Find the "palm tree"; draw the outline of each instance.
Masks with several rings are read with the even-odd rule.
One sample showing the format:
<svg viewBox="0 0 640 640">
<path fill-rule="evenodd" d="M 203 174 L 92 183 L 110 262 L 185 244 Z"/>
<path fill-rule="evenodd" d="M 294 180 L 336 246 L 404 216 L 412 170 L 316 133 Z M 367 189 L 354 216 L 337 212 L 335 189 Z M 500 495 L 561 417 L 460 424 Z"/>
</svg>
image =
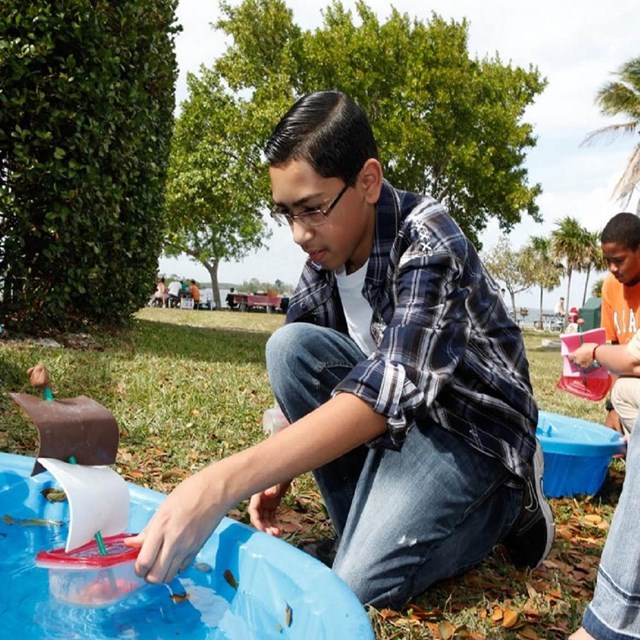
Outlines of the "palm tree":
<svg viewBox="0 0 640 640">
<path fill-rule="evenodd" d="M 540 293 L 539 306 L 539 327 L 543 328 L 543 297 L 545 289 L 549 292 L 558 286 L 564 269 L 564 267 L 555 260 L 552 254 L 552 244 L 549 238 L 538 236 L 531 236 L 529 242 L 525 249 L 528 255 L 528 263 L 530 270 L 530 275 L 532 282 L 539 286 Z"/>
<path fill-rule="evenodd" d="M 585 305 L 588 288 L 589 277 L 592 269 L 601 272 L 607 270 L 607 265 L 602 252 L 600 241 L 600 232 L 588 232 L 589 244 L 585 249 L 585 261 L 581 268 L 587 273 L 583 293 L 582 306 Z"/>
<path fill-rule="evenodd" d="M 573 271 L 581 271 L 585 263 L 585 257 L 589 249 L 591 242 L 590 232 L 580 225 L 577 219 L 568 216 L 555 223 L 558 228 L 551 232 L 552 253 L 558 259 L 564 261 L 564 267 L 567 279 L 566 309 L 570 309 L 570 296 L 571 280 Z"/>
<path fill-rule="evenodd" d="M 587 144 L 596 138 L 604 136 L 612 138 L 620 134 L 631 134 L 640 133 L 640 58 L 634 58 L 623 64 L 616 73 L 618 80 L 610 82 L 601 87 L 596 96 L 596 103 L 600 108 L 602 114 L 606 116 L 626 116 L 626 121 L 604 127 L 590 133 L 582 144 Z M 635 147 L 624 171 L 614 189 L 613 197 L 628 204 L 635 189 L 640 182 L 640 142 Z M 640 200 L 637 208 L 640 215 Z"/>
</svg>

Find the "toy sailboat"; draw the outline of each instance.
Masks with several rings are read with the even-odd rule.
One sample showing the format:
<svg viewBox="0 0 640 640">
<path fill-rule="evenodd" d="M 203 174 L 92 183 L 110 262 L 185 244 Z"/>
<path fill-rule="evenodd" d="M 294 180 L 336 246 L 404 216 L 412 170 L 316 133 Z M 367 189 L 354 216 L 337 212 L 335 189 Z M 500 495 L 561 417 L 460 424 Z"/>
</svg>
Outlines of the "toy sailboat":
<svg viewBox="0 0 640 640">
<path fill-rule="evenodd" d="M 138 551 L 124 545 L 123 539 L 131 534 L 124 533 L 129 519 L 129 491 L 123 478 L 108 466 L 115 463 L 119 438 L 118 428 L 114 417 L 104 406 L 84 396 L 68 400 L 54 400 L 50 390 L 47 371 L 40 365 L 29 371 L 32 383 L 44 391 L 44 400 L 30 394 L 10 393 L 11 397 L 31 418 L 39 434 L 38 452 L 32 475 L 47 470 L 62 487 L 69 505 L 69 529 L 65 548 L 37 553 L 36 565 L 49 570 L 50 592 L 59 600 L 69 604 L 95 607 L 108 605 L 141 586 L 145 583 L 134 574 L 133 567 Z"/>
</svg>

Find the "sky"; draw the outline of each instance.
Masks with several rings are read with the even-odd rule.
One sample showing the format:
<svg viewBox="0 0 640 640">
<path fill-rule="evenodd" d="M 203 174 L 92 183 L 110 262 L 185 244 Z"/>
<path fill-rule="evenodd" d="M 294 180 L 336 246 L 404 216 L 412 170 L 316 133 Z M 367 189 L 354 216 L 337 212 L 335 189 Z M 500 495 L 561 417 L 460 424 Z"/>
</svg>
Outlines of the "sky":
<svg viewBox="0 0 640 640">
<path fill-rule="evenodd" d="M 438 0 L 416 4 L 415 0 L 397 0 L 391 3 L 379 0 L 365 0 L 382 21 L 388 17 L 391 7 L 426 22 L 434 12 L 446 19 L 469 21 L 469 53 L 471 57 L 499 56 L 502 62 L 524 67 L 536 66 L 549 83 L 526 113 L 524 120 L 534 126 L 538 145 L 529 151 L 525 162 L 530 184 L 541 183 L 543 194 L 537 199 L 544 222 L 540 225 L 527 218 L 510 235 L 511 247 L 520 248 L 531 235 L 548 236 L 559 220 L 569 215 L 575 217 L 590 231 L 599 231 L 611 216 L 624 208 L 610 196 L 637 141 L 637 136 L 621 137 L 610 143 L 603 141 L 586 146 L 580 145 L 587 134 L 599 128 L 620 122 L 620 118 L 604 118 L 593 101 L 602 84 L 615 78 L 614 74 L 624 62 L 640 55 L 637 33 L 638 17 L 638 0 L 617 0 L 613 3 L 591 0 L 540 0 L 534 3 L 517 0 Z M 217 0 L 179 0 L 177 15 L 183 30 L 175 42 L 179 73 L 176 89 L 176 103 L 187 99 L 186 72 L 197 73 L 202 64 L 209 66 L 225 49 L 224 37 L 210 25 L 220 16 Z M 239 283 L 258 277 L 260 281 L 296 283 L 305 258 L 302 250 L 293 243 L 288 229 L 274 227 L 269 249 L 257 252 L 240 262 L 221 262 L 218 272 L 219 281 Z M 322 10 L 328 3 L 315 0 L 287 0 L 295 21 L 301 28 L 312 29 L 322 24 Z M 160 258 L 160 271 L 206 282 L 209 276 L 204 267 L 186 257 L 175 259 Z M 581 306 L 584 277 L 573 276 L 569 306 Z M 494 222 L 481 237 L 484 252 L 495 245 L 500 232 Z M 517 294 L 516 305 L 538 307 L 538 290 Z M 553 307 L 559 296 L 567 293 L 564 279 L 558 290 L 545 295 L 545 308 Z M 344 8 L 354 8 L 354 0 L 343 0 Z M 635 197 L 625 210 L 635 211 Z"/>
</svg>

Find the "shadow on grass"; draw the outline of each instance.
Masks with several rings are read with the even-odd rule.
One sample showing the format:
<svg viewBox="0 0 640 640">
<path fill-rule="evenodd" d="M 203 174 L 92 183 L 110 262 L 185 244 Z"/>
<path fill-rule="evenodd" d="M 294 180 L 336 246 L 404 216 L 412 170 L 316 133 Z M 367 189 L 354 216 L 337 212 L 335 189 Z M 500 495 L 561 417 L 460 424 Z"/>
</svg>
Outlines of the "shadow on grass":
<svg viewBox="0 0 640 640">
<path fill-rule="evenodd" d="M 145 320 L 138 320 L 131 345 L 136 353 L 145 353 L 159 357 L 167 357 L 209 362 L 220 362 L 244 364 L 250 363 L 265 364 L 264 351 L 270 332 L 198 327 Z M 121 346 L 126 352 L 128 347 Z"/>
</svg>

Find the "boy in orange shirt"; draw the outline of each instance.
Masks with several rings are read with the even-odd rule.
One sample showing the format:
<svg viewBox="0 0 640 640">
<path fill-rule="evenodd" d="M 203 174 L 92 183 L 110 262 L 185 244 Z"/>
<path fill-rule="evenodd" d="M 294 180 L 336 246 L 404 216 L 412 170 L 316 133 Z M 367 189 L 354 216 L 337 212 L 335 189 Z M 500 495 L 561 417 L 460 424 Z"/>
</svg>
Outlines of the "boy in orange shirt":
<svg viewBox="0 0 640 640">
<path fill-rule="evenodd" d="M 619 213 L 610 220 L 602 231 L 600 239 L 603 253 L 609 270 L 602 287 L 602 303 L 601 326 L 605 328 L 607 340 L 614 344 L 627 344 L 635 334 L 640 324 L 640 218 L 632 213 Z M 637 416 L 640 397 L 640 379 L 636 377 L 620 377 L 615 382 L 611 392 L 611 404 L 608 404 L 609 414 L 606 424 L 615 428 L 621 426 L 626 432 L 630 432 Z M 619 422 L 613 414 L 613 409 L 618 414 Z"/>
</svg>

